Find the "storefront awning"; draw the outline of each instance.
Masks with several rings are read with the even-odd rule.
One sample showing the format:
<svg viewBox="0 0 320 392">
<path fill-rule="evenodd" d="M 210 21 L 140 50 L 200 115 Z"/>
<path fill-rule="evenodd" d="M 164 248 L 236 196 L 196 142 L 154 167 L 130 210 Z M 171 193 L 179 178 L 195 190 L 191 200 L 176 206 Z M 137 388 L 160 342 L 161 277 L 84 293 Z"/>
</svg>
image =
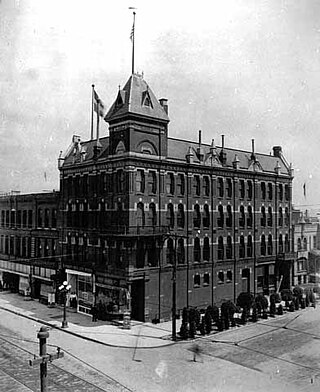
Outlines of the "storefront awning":
<svg viewBox="0 0 320 392">
<path fill-rule="evenodd" d="M 93 275 L 85 272 L 75 270 L 67 269 L 66 268 L 66 273 L 72 275 L 76 275 L 90 277 Z"/>
</svg>

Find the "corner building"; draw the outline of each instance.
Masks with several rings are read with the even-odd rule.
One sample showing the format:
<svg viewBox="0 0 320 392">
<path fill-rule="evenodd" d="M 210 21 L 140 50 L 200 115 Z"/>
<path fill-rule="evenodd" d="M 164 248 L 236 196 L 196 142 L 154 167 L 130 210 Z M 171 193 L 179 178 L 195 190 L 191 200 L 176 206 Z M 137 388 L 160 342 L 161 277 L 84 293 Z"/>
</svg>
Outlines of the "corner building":
<svg viewBox="0 0 320 392">
<path fill-rule="evenodd" d="M 178 140 L 168 136 L 168 104 L 166 99 L 157 100 L 151 89 L 140 74 L 132 74 L 123 88 L 118 91 L 115 101 L 104 118 L 109 124 L 109 136 L 85 141 L 74 135 L 71 145 L 59 159 L 61 185 L 60 194 L 62 263 L 72 286 L 77 288 L 80 311 L 88 312 L 92 303 L 104 304 L 108 310 L 120 314 L 130 305 L 132 318 L 143 321 L 170 318 L 172 305 L 172 275 L 176 273 L 177 313 L 185 306 L 205 307 L 229 298 L 234 302 L 241 291 L 270 294 L 280 285 L 282 289 L 291 285 L 293 263 L 291 219 L 293 170 L 286 161 L 279 146 L 273 147 L 273 155 L 255 153 L 253 140 L 251 152 L 227 148 L 223 136 L 220 147 L 215 146 L 214 139 L 210 145 L 202 143 L 200 130 L 197 141 Z"/>
</svg>

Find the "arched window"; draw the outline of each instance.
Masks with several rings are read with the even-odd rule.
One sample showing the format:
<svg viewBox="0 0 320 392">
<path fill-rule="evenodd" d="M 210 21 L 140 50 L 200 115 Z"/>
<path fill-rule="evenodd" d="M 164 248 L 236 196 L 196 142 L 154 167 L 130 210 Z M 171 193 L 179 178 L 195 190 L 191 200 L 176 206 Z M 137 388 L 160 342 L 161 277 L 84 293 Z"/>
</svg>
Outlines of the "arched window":
<svg viewBox="0 0 320 392">
<path fill-rule="evenodd" d="M 194 287 L 199 287 L 200 285 L 200 273 L 199 275 L 198 273 L 194 275 Z"/>
<path fill-rule="evenodd" d="M 150 203 L 149 206 L 149 212 L 150 226 L 156 226 L 157 224 L 157 218 L 156 205 L 154 203 Z"/>
<path fill-rule="evenodd" d="M 139 193 L 144 193 L 145 187 L 145 177 L 144 170 L 142 170 L 138 169 L 136 175 L 136 191 Z"/>
<path fill-rule="evenodd" d="M 272 200 L 273 196 L 273 188 L 272 183 L 268 183 L 268 199 L 271 200 Z"/>
<path fill-rule="evenodd" d="M 272 215 L 272 207 L 269 206 L 268 209 L 268 222 L 267 222 L 269 227 L 272 227 L 272 220 L 273 222 Z"/>
<path fill-rule="evenodd" d="M 289 210 L 287 206 L 285 209 L 285 226 L 289 226 L 289 219 L 290 221 L 289 217 L 290 219 Z"/>
<path fill-rule="evenodd" d="M 248 235 L 247 242 L 247 257 L 252 257 L 253 253 L 253 249 L 252 236 L 250 235 Z"/>
<path fill-rule="evenodd" d="M 224 258 L 224 250 L 223 237 L 221 236 L 219 236 L 218 241 L 218 260 L 223 260 Z"/>
<path fill-rule="evenodd" d="M 221 197 L 221 199 L 224 195 L 224 189 L 223 178 L 220 178 L 219 176 L 218 181 L 218 197 Z"/>
<path fill-rule="evenodd" d="M 210 217 L 209 208 L 208 204 L 206 204 L 204 205 L 203 220 L 203 226 L 204 228 L 208 228 L 210 225 Z"/>
<path fill-rule="evenodd" d="M 281 233 L 279 236 L 279 253 L 283 253 L 283 237 Z"/>
<path fill-rule="evenodd" d="M 298 251 L 302 249 L 301 238 L 298 238 L 297 243 L 297 249 Z"/>
<path fill-rule="evenodd" d="M 245 224 L 245 217 L 244 206 L 242 205 L 241 204 L 240 209 L 239 222 L 239 226 L 242 228 L 244 228 Z"/>
<path fill-rule="evenodd" d="M 174 245 L 173 240 L 172 238 L 168 238 L 167 243 L 167 250 L 166 254 L 167 258 L 167 264 L 173 264 L 174 262 Z"/>
<path fill-rule="evenodd" d="M 201 223 L 201 219 L 200 208 L 198 204 L 195 204 L 194 209 L 193 220 L 193 224 L 195 228 L 200 228 Z"/>
<path fill-rule="evenodd" d="M 157 173 L 154 171 L 150 171 L 149 174 L 149 192 L 155 194 L 156 194 L 157 190 Z"/>
<path fill-rule="evenodd" d="M 203 250 L 203 261 L 209 261 L 210 259 L 210 250 L 209 237 L 205 237 L 204 239 Z"/>
<path fill-rule="evenodd" d="M 185 224 L 185 219 L 184 208 L 183 204 L 180 203 L 178 206 L 177 219 L 177 226 L 180 228 L 184 228 Z"/>
<path fill-rule="evenodd" d="M 226 259 L 232 259 L 233 250 L 232 247 L 232 237 L 230 236 L 227 237 L 226 252 Z"/>
<path fill-rule="evenodd" d="M 137 211 L 136 216 L 137 226 L 140 227 L 144 227 L 145 225 L 145 219 L 144 204 L 141 202 L 140 201 L 137 205 Z"/>
<path fill-rule="evenodd" d="M 208 177 L 206 176 L 204 176 L 203 179 L 203 188 L 204 196 L 209 196 L 210 194 L 210 182 Z"/>
<path fill-rule="evenodd" d="M 196 196 L 200 196 L 200 179 L 199 175 L 195 175 L 193 181 L 194 179 L 194 193 Z"/>
<path fill-rule="evenodd" d="M 201 258 L 200 240 L 197 236 L 194 240 L 194 262 L 200 262 Z"/>
<path fill-rule="evenodd" d="M 178 264 L 183 264 L 185 261 L 185 255 L 184 240 L 183 238 L 179 238 L 178 243 L 177 250 L 177 254 Z"/>
<path fill-rule="evenodd" d="M 167 223 L 170 228 L 174 228 L 174 212 L 174 208 L 172 203 L 169 203 L 167 206 Z"/>
<path fill-rule="evenodd" d="M 226 226 L 230 228 L 231 226 L 232 228 L 232 210 L 231 205 L 227 205 L 227 211 Z"/>
<path fill-rule="evenodd" d="M 279 207 L 279 213 L 278 220 L 278 224 L 280 227 L 283 226 L 283 212 L 282 207 Z"/>
<path fill-rule="evenodd" d="M 289 236 L 287 233 L 285 236 L 285 251 L 286 253 L 290 251 L 290 245 Z"/>
<path fill-rule="evenodd" d="M 303 249 L 306 250 L 307 250 L 307 238 L 304 238 L 303 241 Z"/>
<path fill-rule="evenodd" d="M 265 208 L 263 205 L 261 208 L 261 226 L 264 227 L 266 226 L 266 215 Z"/>
<path fill-rule="evenodd" d="M 249 205 L 247 209 L 248 209 L 247 220 L 247 227 L 250 228 L 252 227 L 253 221 L 252 206 Z"/>
<path fill-rule="evenodd" d="M 273 253 L 273 247 L 272 236 L 270 233 L 268 236 L 268 255 L 272 255 Z"/>
<path fill-rule="evenodd" d="M 217 224 L 219 228 L 223 228 L 224 224 L 224 218 L 223 207 L 224 206 L 220 205 L 218 207 L 218 213 Z"/>
<path fill-rule="evenodd" d="M 266 254 L 266 246 L 265 235 L 262 235 L 261 238 L 260 250 L 261 256 L 265 256 Z"/>
<path fill-rule="evenodd" d="M 261 199 L 264 200 L 266 199 L 266 186 L 265 182 L 261 182 Z"/>
<path fill-rule="evenodd" d="M 244 258 L 245 256 L 245 245 L 244 236 L 241 235 L 240 237 L 239 246 L 239 258 Z"/>
</svg>

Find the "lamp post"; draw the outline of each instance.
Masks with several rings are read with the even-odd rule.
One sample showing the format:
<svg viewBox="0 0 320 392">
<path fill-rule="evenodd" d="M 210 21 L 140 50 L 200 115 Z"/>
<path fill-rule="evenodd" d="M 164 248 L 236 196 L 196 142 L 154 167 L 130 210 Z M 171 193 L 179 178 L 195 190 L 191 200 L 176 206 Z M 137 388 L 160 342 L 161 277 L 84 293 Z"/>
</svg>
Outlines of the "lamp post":
<svg viewBox="0 0 320 392">
<path fill-rule="evenodd" d="M 64 299 L 63 315 L 62 328 L 67 328 L 68 326 L 68 324 L 66 318 L 66 306 L 67 294 L 70 290 L 71 289 L 71 285 L 69 285 L 67 281 L 64 281 L 62 285 L 59 288 L 60 292 L 63 293 Z"/>
</svg>

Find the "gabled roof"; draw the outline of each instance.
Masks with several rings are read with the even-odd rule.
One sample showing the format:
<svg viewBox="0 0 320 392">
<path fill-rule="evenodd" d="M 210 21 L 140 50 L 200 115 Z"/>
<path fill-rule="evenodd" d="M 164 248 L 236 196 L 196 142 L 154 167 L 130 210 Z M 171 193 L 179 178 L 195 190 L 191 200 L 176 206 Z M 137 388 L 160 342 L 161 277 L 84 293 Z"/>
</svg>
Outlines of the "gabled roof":
<svg viewBox="0 0 320 392">
<path fill-rule="evenodd" d="M 107 122 L 123 117 L 129 114 L 133 114 L 169 122 L 169 117 L 142 76 L 138 74 L 132 74 L 122 90 L 119 90 L 117 97 L 115 101 L 104 118 Z"/>
<path fill-rule="evenodd" d="M 94 147 L 97 143 L 96 139 L 87 141 L 81 142 L 77 144 L 72 143 L 72 145 L 64 159 L 64 165 L 71 165 L 77 163 L 84 163 L 89 161 L 93 159 L 94 153 Z M 101 149 L 99 153 L 99 158 L 108 156 L 109 144 L 109 137 L 99 138 L 99 144 L 100 142 Z"/>
</svg>

